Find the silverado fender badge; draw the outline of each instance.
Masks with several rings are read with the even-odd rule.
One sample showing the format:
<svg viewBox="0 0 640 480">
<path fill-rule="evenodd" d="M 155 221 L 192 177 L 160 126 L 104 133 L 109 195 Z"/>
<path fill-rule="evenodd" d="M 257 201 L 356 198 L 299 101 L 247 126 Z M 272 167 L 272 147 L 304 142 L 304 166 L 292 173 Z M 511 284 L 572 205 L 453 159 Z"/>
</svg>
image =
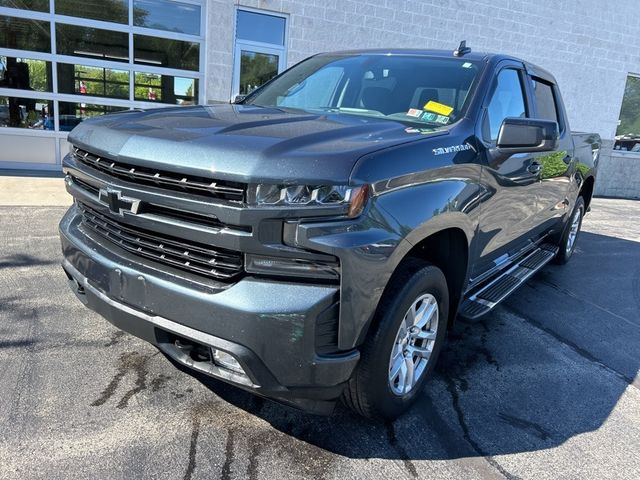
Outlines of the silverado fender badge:
<svg viewBox="0 0 640 480">
<path fill-rule="evenodd" d="M 138 213 L 141 201 L 137 199 L 130 198 L 122 196 L 122 192 L 110 189 L 101 189 L 99 192 L 99 200 L 107 205 L 112 213 L 123 216 L 125 211 L 135 214 Z"/>
<path fill-rule="evenodd" d="M 441 155 L 445 154 L 456 153 L 469 150 L 474 150 L 470 144 L 466 143 L 465 144 L 457 145 L 446 147 L 442 147 L 433 149 L 433 155 Z"/>
</svg>

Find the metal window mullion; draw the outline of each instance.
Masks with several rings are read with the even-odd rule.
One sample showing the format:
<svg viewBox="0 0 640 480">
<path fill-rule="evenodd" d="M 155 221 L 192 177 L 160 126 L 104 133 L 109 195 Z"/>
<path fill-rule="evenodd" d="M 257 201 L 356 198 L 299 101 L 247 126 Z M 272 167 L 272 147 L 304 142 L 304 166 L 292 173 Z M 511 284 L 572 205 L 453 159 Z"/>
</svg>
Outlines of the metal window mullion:
<svg viewBox="0 0 640 480">
<path fill-rule="evenodd" d="M 53 62 L 55 61 L 55 56 L 51 53 L 38 52 L 34 51 L 12 49 L 8 48 L 0 48 L 0 55 L 5 56 L 15 57 L 28 59 L 33 60 L 37 60 Z"/>
<path fill-rule="evenodd" d="M 167 30 L 163 30 L 153 29 L 146 27 L 132 26 L 131 31 L 135 34 L 163 38 L 167 39 L 197 43 L 203 41 L 203 35 L 195 35 L 176 32 L 172 32 Z"/>
<path fill-rule="evenodd" d="M 87 95 L 65 94 L 56 94 L 56 99 L 63 102 L 92 104 L 104 106 L 127 107 L 130 105 L 130 101 L 126 99 L 120 99 Z"/>
<path fill-rule="evenodd" d="M 135 98 L 135 94 L 134 90 L 135 86 L 134 71 L 134 39 L 133 34 L 131 30 L 133 26 L 134 19 L 133 8 L 134 0 L 129 0 L 129 31 L 128 35 L 129 53 L 129 90 L 130 88 L 129 97 L 129 101 L 133 102 Z"/>
<path fill-rule="evenodd" d="M 33 20 L 48 21 L 50 20 L 50 12 L 39 12 L 27 10 L 23 10 L 6 7 L 0 7 L 0 15 Z M 50 9 L 51 7 L 51 0 L 50 1 Z"/>
<path fill-rule="evenodd" d="M 242 39 L 240 38 L 236 38 L 236 42 L 244 44 L 251 47 L 260 48 L 265 48 L 284 51 L 286 48 L 284 45 L 268 43 Z"/>
<path fill-rule="evenodd" d="M 126 33 L 130 31 L 130 25 L 118 23 L 78 17 L 74 17 L 65 15 L 54 14 L 53 18 L 55 22 L 74 26 L 113 31 L 122 33 Z"/>
<path fill-rule="evenodd" d="M 54 20 L 55 10 L 54 0 L 49 0 L 50 10 L 49 15 L 50 27 L 51 53 L 54 60 L 51 65 L 52 79 L 52 88 L 54 96 L 53 107 L 54 131 L 59 132 L 60 115 L 59 106 L 55 96 L 58 94 L 58 78 L 57 61 L 55 61 L 57 53 L 57 45 L 56 24 Z M 56 141 L 56 164 L 60 163 L 59 141 Z"/>
<path fill-rule="evenodd" d="M 9 88 L 0 87 L 0 96 L 5 96 L 21 98 L 27 98 L 39 100 L 54 100 L 56 96 L 53 92 L 42 92 L 30 90 L 25 90 Z"/>
<path fill-rule="evenodd" d="M 201 2 L 200 15 L 201 13 L 200 24 L 200 34 L 202 38 L 200 45 L 200 61 L 199 70 L 200 76 L 198 82 L 198 93 L 197 104 L 206 104 L 206 88 L 207 90 L 206 81 L 208 68 L 207 53 L 207 43 L 206 39 L 207 35 L 206 27 L 207 23 L 208 7 L 208 2 Z"/>
</svg>

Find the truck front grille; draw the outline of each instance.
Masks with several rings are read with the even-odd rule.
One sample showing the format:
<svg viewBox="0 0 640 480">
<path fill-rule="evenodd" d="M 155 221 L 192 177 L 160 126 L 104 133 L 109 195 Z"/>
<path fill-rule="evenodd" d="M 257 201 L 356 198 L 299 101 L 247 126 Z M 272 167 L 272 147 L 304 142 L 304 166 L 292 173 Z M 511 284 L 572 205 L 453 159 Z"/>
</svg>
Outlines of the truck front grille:
<svg viewBox="0 0 640 480">
<path fill-rule="evenodd" d="M 124 224 L 99 213 L 86 205 L 79 203 L 83 215 L 82 222 L 85 227 L 129 252 L 181 270 L 222 281 L 230 281 L 243 273 L 244 269 L 243 257 L 241 253 L 212 247 L 208 245 L 191 242 L 160 234 Z"/>
<path fill-rule="evenodd" d="M 78 162 L 104 173 L 110 176 L 138 184 L 150 185 L 171 190 L 185 192 L 233 201 L 242 202 L 245 197 L 246 185 L 241 183 L 208 179 L 208 178 L 190 175 L 184 175 L 176 173 L 128 164 L 111 160 L 74 147 L 73 156 Z"/>
</svg>

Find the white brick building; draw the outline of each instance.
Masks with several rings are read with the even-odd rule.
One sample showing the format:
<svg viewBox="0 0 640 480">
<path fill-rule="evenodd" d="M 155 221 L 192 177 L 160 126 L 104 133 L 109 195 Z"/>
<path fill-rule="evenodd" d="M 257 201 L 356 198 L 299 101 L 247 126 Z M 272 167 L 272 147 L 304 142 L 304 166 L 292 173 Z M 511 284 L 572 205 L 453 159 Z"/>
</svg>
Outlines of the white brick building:
<svg viewBox="0 0 640 480">
<path fill-rule="evenodd" d="M 527 59 L 555 73 L 562 90 L 573 129 L 597 132 L 606 140 L 598 191 L 606 195 L 640 197 L 640 153 L 621 152 L 611 155 L 628 76 L 640 73 L 640 18 L 637 0 L 411 0 L 127 0 L 84 0 L 76 13 L 77 21 L 64 11 L 64 0 L 0 0 L 0 27 L 2 16 L 45 22 L 51 30 L 51 48 L 21 52 L 30 45 L 7 45 L 0 31 L 0 59 L 13 55 L 50 62 L 52 80 L 46 89 L 28 95 L 51 103 L 51 129 L 35 133 L 0 128 L 0 140 L 4 145 L 10 137 L 20 138 L 19 148 L 32 144 L 58 151 L 41 161 L 36 153 L 0 148 L 0 167 L 59 168 L 60 155 L 65 149 L 65 123 L 75 121 L 66 117 L 85 117 L 90 109 L 80 107 L 90 102 L 95 111 L 135 107 L 149 108 L 159 103 L 211 103 L 227 101 L 241 91 L 256 85 L 242 80 L 243 62 L 263 56 L 262 68 L 281 70 L 317 52 L 343 49 L 401 47 L 454 49 L 463 38 L 473 50 L 506 53 Z M 91 42 L 77 43 L 84 48 L 66 52 L 62 58 L 56 45 L 64 22 L 127 34 L 128 44 L 117 54 L 111 50 L 103 56 Z M 110 87 L 103 81 L 100 92 L 82 92 L 78 64 L 123 72 L 119 98 L 102 94 Z M 80 11 L 95 2 L 101 5 L 113 3 L 127 7 L 128 18 Z M 195 67 L 160 51 L 171 49 L 194 54 Z M 143 38 L 167 37 L 175 44 L 149 44 L 149 48 L 141 48 Z M 74 78 L 61 78 L 61 62 L 76 63 Z M 173 8 L 186 6 L 185 20 L 171 25 Z M 17 94 L 0 81 L 0 99 Z M 13 8 L 43 2 L 44 7 Z M 184 47 L 187 43 L 199 47 L 196 53 Z"/>
</svg>

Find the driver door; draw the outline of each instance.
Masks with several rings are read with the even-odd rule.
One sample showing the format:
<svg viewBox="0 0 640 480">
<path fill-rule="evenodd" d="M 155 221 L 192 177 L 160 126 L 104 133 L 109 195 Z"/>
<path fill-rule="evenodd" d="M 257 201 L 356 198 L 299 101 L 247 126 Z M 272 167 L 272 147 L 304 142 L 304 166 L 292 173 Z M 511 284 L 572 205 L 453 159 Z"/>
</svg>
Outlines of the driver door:
<svg viewBox="0 0 640 480">
<path fill-rule="evenodd" d="M 503 62 L 499 70 L 485 102 L 478 135 L 482 146 L 480 154 L 483 162 L 482 182 L 492 195 L 482 204 L 476 244 L 478 258 L 471 276 L 476 278 L 496 267 L 527 245 L 531 233 L 534 229 L 538 211 L 537 188 L 539 169 L 533 154 L 525 153 L 508 155 L 496 153 L 496 146 L 499 132 L 504 120 L 511 117 L 522 118 L 530 118 L 531 107 L 526 92 L 525 72 L 523 65 L 516 62 Z"/>
</svg>

